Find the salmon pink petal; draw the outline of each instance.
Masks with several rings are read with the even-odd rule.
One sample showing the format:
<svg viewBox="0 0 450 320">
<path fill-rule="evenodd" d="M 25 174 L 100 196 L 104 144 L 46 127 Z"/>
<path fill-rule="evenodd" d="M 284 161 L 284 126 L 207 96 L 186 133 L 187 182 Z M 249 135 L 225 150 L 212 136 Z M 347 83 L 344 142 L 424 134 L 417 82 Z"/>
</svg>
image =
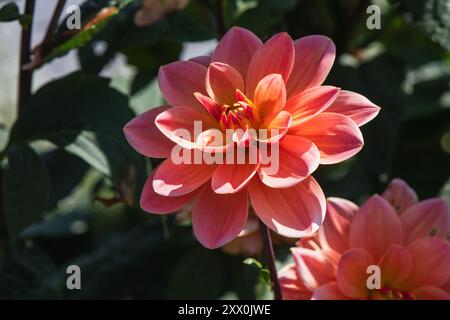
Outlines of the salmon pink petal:
<svg viewBox="0 0 450 320">
<path fill-rule="evenodd" d="M 192 192 L 178 197 L 169 197 L 163 196 L 155 192 L 153 186 L 153 181 L 154 173 L 148 177 L 145 183 L 141 194 L 140 201 L 140 207 L 145 211 L 154 214 L 165 214 L 172 213 L 181 209 L 186 205 L 194 198 L 197 193 L 197 191 Z"/>
<path fill-rule="evenodd" d="M 222 113 L 222 105 L 209 97 L 201 94 L 201 93 L 196 92 L 194 94 L 197 99 L 206 110 L 212 117 L 218 121 L 219 121 Z"/>
<path fill-rule="evenodd" d="M 295 264 L 289 264 L 281 269 L 278 273 L 279 280 L 282 291 L 282 296 L 284 300 L 309 300 L 311 297 L 311 291 L 307 289 L 303 283 L 298 277 L 298 276 Z"/>
<path fill-rule="evenodd" d="M 335 100 L 339 93 L 340 89 L 332 86 L 320 86 L 308 89 L 292 97 L 290 97 L 285 106 L 285 110 L 290 112 L 293 118 L 293 125 L 297 126 L 305 122 L 328 108 Z"/>
<path fill-rule="evenodd" d="M 205 80 L 207 69 L 203 66 L 195 62 L 189 61 L 177 61 L 161 67 L 158 76 L 159 87 L 165 99 L 174 107 L 193 107 L 202 111 L 203 108 L 192 93 L 199 92 L 206 95 Z"/>
<path fill-rule="evenodd" d="M 313 173 L 318 167 L 320 159 L 320 154 L 316 146 L 309 140 L 296 136 L 287 135 L 280 141 L 279 148 L 279 155 L 275 155 L 272 151 L 271 156 L 271 162 L 259 168 L 258 173 L 262 182 L 268 186 L 274 188 L 284 188 L 291 187 L 300 182 Z"/>
<path fill-rule="evenodd" d="M 385 253 L 380 260 L 378 264 L 380 268 L 381 272 L 382 280 L 382 286 L 394 287 L 398 285 L 408 277 L 412 269 L 412 264 L 413 264 L 411 255 L 408 250 L 404 247 L 400 245 L 392 245 Z"/>
<path fill-rule="evenodd" d="M 435 286 L 440 287 L 446 283 L 450 276 L 450 248 L 447 241 L 442 239 L 431 237 L 419 239 L 411 243 L 407 248 L 412 256 L 413 266 L 412 270 L 408 278 L 404 281 L 403 286 L 407 289 L 411 290 L 423 286 Z"/>
<path fill-rule="evenodd" d="M 401 244 L 403 239 L 403 233 L 400 220 L 395 211 L 385 199 L 377 195 L 374 195 L 366 201 L 364 205 L 354 215 L 350 229 L 349 240 L 350 247 L 357 248 L 364 248 L 371 254 L 374 259 L 378 261 L 387 249 L 394 244 Z"/>
<path fill-rule="evenodd" d="M 418 197 L 416 193 L 406 182 L 401 179 L 396 178 L 392 180 L 384 192 L 382 196 L 394 207 L 399 214 L 401 214 L 408 208 L 414 204 L 418 202 Z"/>
<path fill-rule="evenodd" d="M 290 127 L 292 122 L 292 118 L 289 112 L 283 110 L 275 116 L 267 126 L 267 130 L 259 130 L 259 136 L 255 139 L 263 144 L 278 143 L 281 139 L 285 137 Z M 264 127 L 259 129 L 265 129 Z"/>
<path fill-rule="evenodd" d="M 334 62 L 336 49 L 332 40 L 327 37 L 319 35 L 313 35 L 298 39 L 294 42 L 295 52 L 295 59 L 292 74 L 287 83 L 287 91 L 289 97 L 307 89 L 307 88 L 319 86 L 324 82 Z"/>
<path fill-rule="evenodd" d="M 246 224 L 248 213 L 248 194 L 246 189 L 234 194 L 219 195 L 214 192 L 209 184 L 205 184 L 198 196 L 195 203 L 192 214 L 192 221 L 194 233 L 202 245 L 208 248 L 212 249 L 220 247 L 237 237 Z"/>
<path fill-rule="evenodd" d="M 125 137 L 130 145 L 138 152 L 146 156 L 156 158 L 168 158 L 174 145 L 174 143 L 165 137 L 155 125 L 155 118 L 161 113 L 171 108 L 167 106 L 161 106 L 142 113 L 131 120 L 125 125 L 124 130 Z"/>
<path fill-rule="evenodd" d="M 323 226 L 320 230 L 319 228 L 318 237 L 320 245 L 325 249 L 329 249 L 339 253 L 342 253 L 348 249 L 349 249 L 348 237 L 352 218 L 358 209 L 358 206 L 352 202 L 344 199 L 336 198 L 327 198 L 327 211 Z"/>
<path fill-rule="evenodd" d="M 251 100 L 253 97 L 254 91 L 261 79 L 270 74 L 280 74 L 285 83 L 287 81 L 292 70 L 294 62 L 294 57 L 295 55 L 293 41 L 287 33 L 278 33 L 271 38 L 261 47 L 260 47 L 251 60 L 246 78 L 246 91 L 247 95 Z"/>
<path fill-rule="evenodd" d="M 362 126 L 376 117 L 380 110 L 380 108 L 374 104 L 367 98 L 357 93 L 349 91 L 343 90 L 339 93 L 337 98 L 331 106 L 326 110 L 329 112 L 339 113 L 349 117 L 359 126 Z"/>
<path fill-rule="evenodd" d="M 307 288 L 313 291 L 322 285 L 335 280 L 336 262 L 331 258 L 330 254 L 323 250 L 318 251 L 295 247 L 291 249 L 292 254 L 297 268 L 297 273 Z"/>
<path fill-rule="evenodd" d="M 354 122 L 349 117 L 334 113 L 323 112 L 310 120 L 298 126 L 292 125 L 290 129 L 289 133 L 301 136 L 310 140 L 317 146 L 321 154 L 321 164 L 332 164 L 341 162 L 348 159 L 360 151 L 364 143 L 362 133 Z"/>
<path fill-rule="evenodd" d="M 189 59 L 189 61 L 195 62 L 207 68 L 211 62 L 211 56 L 199 56 Z"/>
<path fill-rule="evenodd" d="M 401 219 L 405 237 L 405 243 L 410 243 L 417 239 L 429 236 L 433 236 L 440 237 L 445 239 L 450 230 L 450 212 L 447 204 L 445 200 L 438 198 L 425 200 L 411 206 L 402 214 Z"/>
<path fill-rule="evenodd" d="M 217 128 L 218 123 L 208 114 L 206 112 L 202 113 L 192 108 L 186 107 L 178 107 L 174 108 L 171 108 L 159 114 L 155 119 L 155 123 L 159 130 L 168 138 L 184 148 L 191 149 L 197 148 L 199 147 L 196 142 L 197 137 L 195 137 L 196 130 L 195 129 L 195 124 L 199 125 L 199 133 L 205 130 L 213 128 Z"/>
<path fill-rule="evenodd" d="M 217 62 L 212 62 L 209 66 L 206 78 L 206 89 L 210 97 L 216 101 L 222 104 L 227 104 L 232 106 L 235 101 L 235 97 L 236 89 L 244 92 L 244 81 L 240 73 L 235 69 L 231 66 L 223 63 Z"/>
<path fill-rule="evenodd" d="M 254 97 L 254 103 L 257 109 L 257 111 L 262 122 L 266 120 L 272 120 L 271 116 L 278 114 L 282 110 L 285 105 L 286 101 L 286 94 L 284 82 L 280 74 L 269 74 L 262 79 L 258 84 L 255 90 Z"/>
<path fill-rule="evenodd" d="M 413 291 L 413 295 L 416 300 L 450 300 L 450 294 L 446 292 L 440 288 L 432 286 L 423 286 Z"/>
<path fill-rule="evenodd" d="M 367 279 L 368 278 L 367 267 L 375 264 L 375 262 L 371 255 L 365 249 L 350 249 L 343 254 L 339 262 L 337 270 L 337 281 L 340 291 L 345 295 L 352 298 L 365 298 L 368 296 Z"/>
<path fill-rule="evenodd" d="M 170 196 L 170 197 L 183 195 L 189 193 L 198 188 L 203 184 L 210 179 L 217 167 L 216 165 L 196 164 L 176 164 L 169 158 L 159 165 L 154 176 L 153 183 L 153 187 L 156 193 L 165 196 Z"/>
<path fill-rule="evenodd" d="M 221 194 L 235 193 L 239 191 L 246 186 L 253 177 L 258 169 L 259 163 L 253 164 L 248 163 L 242 164 L 233 163 L 235 164 L 223 164 L 219 165 L 213 174 L 211 184 L 212 188 L 216 193 Z"/>
<path fill-rule="evenodd" d="M 346 296 L 340 291 L 338 286 L 336 282 L 331 282 L 321 286 L 315 290 L 314 291 L 311 300 L 349 300 L 349 297 Z"/>
<path fill-rule="evenodd" d="M 278 189 L 273 189 L 266 186 L 258 179 L 253 179 L 249 185 L 249 192 L 252 205 L 258 217 L 270 228 L 281 235 L 288 237 L 295 238 L 311 235 L 320 227 L 324 219 L 326 203 L 324 195 L 318 184 L 311 175 L 301 182 L 290 188 Z"/>
<path fill-rule="evenodd" d="M 250 31 L 246 29 L 238 27 L 233 27 L 224 35 L 218 44 L 212 56 L 212 62 L 220 62 L 228 64 L 237 70 L 245 80 L 247 73 L 248 67 L 253 56 L 259 48 L 263 45 L 260 39 Z"/>
</svg>

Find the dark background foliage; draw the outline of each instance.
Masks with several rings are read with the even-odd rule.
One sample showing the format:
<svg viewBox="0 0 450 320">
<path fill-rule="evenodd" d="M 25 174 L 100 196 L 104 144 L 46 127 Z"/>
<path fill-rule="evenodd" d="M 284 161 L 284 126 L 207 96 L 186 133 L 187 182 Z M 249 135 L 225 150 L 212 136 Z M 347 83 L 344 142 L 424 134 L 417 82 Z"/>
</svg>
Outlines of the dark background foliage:
<svg viewBox="0 0 450 320">
<path fill-rule="evenodd" d="M 2 168 L 0 174 L 2 185 L 0 219 L 0 298 L 84 299 L 103 298 L 268 298 L 268 291 L 257 269 L 242 262 L 246 257 L 202 248 L 193 237 L 190 225 L 179 224 L 173 216 L 163 217 L 146 214 L 137 205 L 142 183 L 156 162 L 139 156 L 127 145 L 122 132 L 123 125 L 136 114 L 163 102 L 154 81 L 160 66 L 178 59 L 184 43 L 215 39 L 225 30 L 235 25 L 246 27 L 265 40 L 276 32 L 287 31 L 294 39 L 311 34 L 324 34 L 335 40 L 338 56 L 327 83 L 363 94 L 382 108 L 380 116 L 362 128 L 366 146 L 356 157 L 342 164 L 321 167 L 315 174 L 328 196 L 344 197 L 360 203 L 369 195 L 382 191 L 391 178 L 399 177 L 407 181 L 422 198 L 450 194 L 450 187 L 446 186 L 450 172 L 450 2 L 446 0 L 394 0 L 390 1 L 326 0 L 192 0 L 184 10 L 171 12 L 150 27 L 138 28 L 132 23 L 141 1 L 87 0 L 82 7 L 84 24 L 89 21 L 103 8 L 114 6 L 119 12 L 96 23 L 95 27 L 68 38 L 63 22 L 54 37 L 51 50 L 46 50 L 42 65 L 73 50 L 77 52 L 82 69 L 44 85 L 34 93 L 11 128 L 2 125 L 0 132 Z M 126 89 L 121 91 L 111 85 L 111 80 L 98 75 L 119 52 L 137 72 Z M 82 272 L 82 290 L 66 290 L 66 267 L 71 264 L 80 265 Z M 370 30 L 366 27 L 367 7 L 373 3 L 381 6 L 381 30 Z M 4 0 L 0 22 L 18 20 L 25 25 L 30 21 Z M 278 246 L 276 252 L 281 266 L 286 261 L 288 246 Z M 94 46 L 99 42 L 106 44 L 104 52 L 97 53 Z M 39 148 L 41 141 L 51 142 L 51 148 Z"/>
</svg>

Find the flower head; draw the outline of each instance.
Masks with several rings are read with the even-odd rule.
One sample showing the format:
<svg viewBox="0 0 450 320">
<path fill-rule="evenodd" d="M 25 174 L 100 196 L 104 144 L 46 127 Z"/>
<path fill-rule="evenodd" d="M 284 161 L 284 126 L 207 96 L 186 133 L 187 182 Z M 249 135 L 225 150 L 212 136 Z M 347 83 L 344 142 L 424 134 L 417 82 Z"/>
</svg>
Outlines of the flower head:
<svg viewBox="0 0 450 320">
<path fill-rule="evenodd" d="M 337 198 L 328 199 L 327 214 L 323 227 L 314 237 L 302 240 L 298 247 L 291 249 L 296 264 L 287 265 L 279 274 L 285 299 L 450 299 L 450 246 L 447 238 L 450 231 L 450 214 L 446 200 L 435 198 L 418 202 L 415 192 L 402 180 L 394 179 L 382 197 L 377 195 L 371 197 L 359 208 L 350 201 Z M 369 287 L 367 283 L 370 275 L 370 266 L 378 266 L 380 271 L 380 280 L 379 287 Z"/>
<path fill-rule="evenodd" d="M 317 231 L 324 219 L 326 203 L 324 194 L 312 174 L 320 164 L 338 163 L 356 154 L 363 147 L 363 139 L 359 127 L 377 116 L 379 108 L 359 94 L 322 84 L 331 68 L 335 55 L 335 46 L 329 38 L 322 36 L 309 36 L 294 41 L 285 33 L 277 34 L 264 43 L 249 30 L 233 27 L 221 40 L 212 55 L 172 63 L 161 67 L 158 77 L 160 89 L 170 106 L 163 106 L 149 110 L 129 122 L 124 129 L 128 142 L 139 152 L 146 156 L 167 159 L 156 168 L 145 184 L 140 203 L 145 211 L 158 214 L 173 213 L 193 201 L 192 224 L 197 238 L 205 247 L 214 248 L 224 245 L 236 237 L 245 226 L 250 203 L 258 217 L 271 229 L 284 236 L 296 238 L 309 235 Z M 185 157 L 199 161 L 184 161 Z"/>
</svg>

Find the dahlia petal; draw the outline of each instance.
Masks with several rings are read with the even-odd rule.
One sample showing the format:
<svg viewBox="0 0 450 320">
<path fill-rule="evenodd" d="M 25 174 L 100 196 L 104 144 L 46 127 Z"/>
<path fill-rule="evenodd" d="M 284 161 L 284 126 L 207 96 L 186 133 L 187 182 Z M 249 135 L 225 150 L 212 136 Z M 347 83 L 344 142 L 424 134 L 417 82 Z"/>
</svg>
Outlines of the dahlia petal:
<svg viewBox="0 0 450 320">
<path fill-rule="evenodd" d="M 223 164 L 218 166 L 214 173 L 212 177 L 211 186 L 215 193 L 222 194 L 235 193 L 239 191 L 246 186 L 253 177 L 258 169 L 259 163 L 253 164 L 248 163 L 242 164 L 233 163 L 235 164 Z"/>
<path fill-rule="evenodd" d="M 340 291 L 338 286 L 336 282 L 331 282 L 321 286 L 315 290 L 314 291 L 311 300 L 349 300 L 349 297 L 346 296 Z"/>
<path fill-rule="evenodd" d="M 422 201 L 409 207 L 401 216 L 401 220 L 404 232 L 405 240 L 407 244 L 417 239 L 429 236 L 433 236 L 440 237 L 445 239 L 450 230 L 450 212 L 447 204 L 445 200 L 437 198 Z"/>
<path fill-rule="evenodd" d="M 269 74 L 259 81 L 254 93 L 254 101 L 257 111 L 262 122 L 267 119 L 271 120 L 271 116 L 277 114 L 282 110 L 285 105 L 286 101 L 286 94 L 284 82 L 280 74 Z"/>
<path fill-rule="evenodd" d="M 262 182 L 268 186 L 274 188 L 284 188 L 291 187 L 300 182 L 313 173 L 318 167 L 320 159 L 320 154 L 316 146 L 309 140 L 296 136 L 287 135 L 280 141 L 279 148 L 279 156 L 274 156 L 272 152 L 271 157 L 278 162 L 278 170 L 274 170 L 272 163 L 261 166 L 258 171 L 259 176 Z"/>
<path fill-rule="evenodd" d="M 354 215 L 350 229 L 349 240 L 350 247 L 355 248 L 364 248 L 371 254 L 374 259 L 378 261 L 387 249 L 392 245 L 397 244 L 401 244 L 403 239 L 403 233 L 400 220 L 395 211 L 385 199 L 376 194 L 368 199 L 362 207 Z"/>
<path fill-rule="evenodd" d="M 271 121 L 267 126 L 266 131 L 259 130 L 259 134 L 261 134 L 255 139 L 261 143 L 276 143 L 280 141 L 287 134 L 292 122 L 292 118 L 289 112 L 283 110 L 277 114 Z M 261 136 L 262 132 L 266 132 L 266 136 Z M 260 128 L 263 129 L 265 128 Z"/>
<path fill-rule="evenodd" d="M 341 162 L 348 159 L 360 151 L 364 143 L 362 133 L 353 121 L 349 117 L 334 113 L 324 112 L 298 126 L 291 125 L 289 133 L 301 136 L 310 140 L 317 146 L 321 154 L 321 164 L 332 164 Z"/>
<path fill-rule="evenodd" d="M 412 264 L 413 264 L 411 255 L 408 250 L 404 247 L 400 245 L 392 245 L 385 253 L 380 260 L 378 264 L 380 268 L 381 272 L 382 282 L 382 286 L 389 286 L 394 287 L 399 284 L 406 279 L 409 275 L 412 269 Z"/>
<path fill-rule="evenodd" d="M 309 290 L 313 291 L 322 285 L 335 280 L 336 264 L 330 256 L 330 254 L 323 250 L 318 251 L 295 247 L 291 249 L 292 254 L 296 265 L 298 275 L 301 280 Z"/>
<path fill-rule="evenodd" d="M 320 86 L 326 78 L 333 64 L 335 57 L 335 46 L 331 39 L 327 37 L 319 35 L 313 35 L 298 39 L 294 42 L 295 52 L 295 59 L 292 74 L 287 83 L 287 91 L 289 97 L 294 95 L 311 87 Z"/>
<path fill-rule="evenodd" d="M 297 271 L 295 266 L 296 265 L 292 263 L 282 268 L 278 273 L 279 282 L 281 287 L 282 292 L 282 296 L 284 300 L 309 300 L 311 297 L 311 291 L 307 289 L 303 283 L 298 277 Z"/>
<path fill-rule="evenodd" d="M 139 115 L 134 118 L 127 123 L 124 128 L 124 134 L 129 144 L 138 152 L 148 157 L 159 158 L 165 158 L 169 157 L 174 144 L 173 142 L 166 138 L 156 126 L 155 123 L 155 118 L 161 113 L 171 108 L 167 106 L 162 106 L 160 107 L 154 108 Z"/>
<path fill-rule="evenodd" d="M 416 300 L 450 300 L 450 294 L 446 292 L 440 288 L 432 286 L 423 286 L 413 291 L 413 295 Z"/>
<path fill-rule="evenodd" d="M 334 102 L 327 110 L 329 112 L 339 113 L 349 117 L 359 126 L 361 126 L 367 123 L 373 119 L 379 114 L 380 108 L 374 104 L 367 98 L 357 93 L 349 91 L 342 90 Z"/>
<path fill-rule="evenodd" d="M 145 183 L 141 194 L 140 201 L 140 207 L 145 211 L 154 214 L 165 214 L 172 213 L 181 209 L 186 205 L 194 198 L 197 193 L 197 191 L 192 192 L 178 197 L 169 197 L 163 196 L 159 194 L 154 191 L 153 185 L 154 171 L 147 179 Z"/>
<path fill-rule="evenodd" d="M 327 198 L 327 211 L 323 226 L 319 229 L 318 236 L 319 242 L 322 248 L 332 250 L 341 254 L 349 248 L 348 237 L 352 218 L 358 209 L 358 206 L 352 202 L 344 199 L 336 198 Z"/>
<path fill-rule="evenodd" d="M 317 87 L 314 87 L 301 92 L 296 95 L 289 98 L 284 109 L 289 112 L 290 112 L 293 118 L 293 125 L 297 126 L 312 118 L 327 109 L 335 100 L 339 96 L 340 89 L 332 86 L 321 86 Z"/>
<path fill-rule="evenodd" d="M 440 287 L 446 283 L 450 276 L 450 248 L 446 240 L 433 237 L 428 237 L 419 239 L 411 243 L 407 248 L 411 255 L 412 256 L 413 266 L 412 270 L 408 277 L 403 283 L 403 287 L 410 290 L 423 286 L 435 286 Z"/>
<path fill-rule="evenodd" d="M 207 183 L 201 190 L 196 200 L 192 214 L 192 221 L 194 233 L 201 244 L 206 247 L 212 249 L 220 247 L 237 237 L 238 235 L 245 226 L 248 214 L 248 194 L 246 188 L 239 193 L 220 195 L 215 193 Z"/>
<path fill-rule="evenodd" d="M 367 272 L 368 267 L 375 264 L 375 261 L 372 257 L 366 250 L 357 248 L 359 249 L 351 249 L 345 252 L 340 259 L 337 271 L 337 283 L 341 292 L 345 295 L 351 298 L 364 298 L 368 296 L 367 280 L 369 276 Z"/>
<path fill-rule="evenodd" d="M 250 31 L 246 29 L 238 27 L 233 27 L 224 35 L 218 44 L 212 56 L 212 62 L 220 62 L 228 64 L 237 70 L 245 80 L 247 73 L 248 67 L 253 56 L 259 48 L 263 45 L 260 39 Z"/>
<path fill-rule="evenodd" d="M 171 108 L 161 113 L 156 117 L 155 122 L 158 129 L 168 138 L 184 148 L 191 149 L 197 148 L 199 147 L 196 142 L 197 136 L 196 138 L 195 121 L 200 126 L 198 134 L 206 129 L 217 128 L 218 123 L 212 119 L 210 115 L 205 112 L 200 112 L 192 108 L 186 107 L 177 107 L 175 108 Z"/>
<path fill-rule="evenodd" d="M 207 69 L 203 66 L 195 62 L 189 61 L 177 61 L 161 67 L 158 76 L 159 87 L 164 97 L 172 107 L 194 107 L 203 112 L 203 108 L 194 96 L 194 92 L 199 92 L 206 95 L 205 80 Z"/>
<path fill-rule="evenodd" d="M 196 92 L 194 94 L 197 99 L 206 110 L 212 117 L 218 121 L 219 121 L 222 113 L 222 105 L 217 102 L 209 97 L 201 94 L 201 93 Z"/>
<path fill-rule="evenodd" d="M 207 68 L 211 62 L 211 56 L 199 56 L 195 57 L 188 60 L 199 64 Z"/>
<path fill-rule="evenodd" d="M 168 196 L 172 197 L 187 194 L 198 188 L 211 178 L 217 166 L 216 165 L 196 164 L 176 164 L 169 158 L 160 164 L 156 170 L 153 181 L 153 187 L 156 193 L 164 196 Z"/>
<path fill-rule="evenodd" d="M 223 63 L 217 62 L 212 62 L 209 66 L 206 78 L 206 89 L 210 97 L 216 101 L 222 104 L 226 104 L 231 105 L 235 102 L 235 95 L 236 89 L 244 91 L 244 81 L 240 73 L 235 69 L 231 66 Z"/>
<path fill-rule="evenodd" d="M 416 193 L 406 182 L 401 179 L 396 178 L 392 180 L 384 192 L 382 196 L 393 206 L 400 215 L 408 208 L 414 204 L 418 202 L 418 197 Z"/>
<path fill-rule="evenodd" d="M 310 235 L 318 230 L 324 219 L 326 202 L 323 192 L 317 182 L 310 176 L 301 182 L 290 188 L 278 189 L 273 189 L 266 186 L 258 179 L 253 179 L 249 185 L 249 192 L 252 205 L 258 217 L 271 229 L 279 234 L 287 237 L 296 238 Z"/>
<path fill-rule="evenodd" d="M 248 70 L 245 83 L 246 83 L 246 91 L 247 95 L 251 100 L 253 97 L 254 91 L 260 80 L 270 74 L 280 74 L 285 82 L 287 81 L 291 73 L 294 62 L 294 57 L 295 55 L 293 41 L 287 33 L 279 33 L 270 38 L 263 46 L 259 48 L 252 58 Z"/>
</svg>

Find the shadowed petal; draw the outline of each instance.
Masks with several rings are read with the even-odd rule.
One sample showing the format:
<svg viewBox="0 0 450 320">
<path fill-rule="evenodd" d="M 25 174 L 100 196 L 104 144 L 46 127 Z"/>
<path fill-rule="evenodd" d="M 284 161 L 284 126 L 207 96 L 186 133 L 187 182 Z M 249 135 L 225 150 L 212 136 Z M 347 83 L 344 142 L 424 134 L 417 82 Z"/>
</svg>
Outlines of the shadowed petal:
<svg viewBox="0 0 450 320">
<path fill-rule="evenodd" d="M 407 244 L 417 239 L 429 236 L 435 236 L 445 239 L 450 231 L 450 212 L 447 203 L 444 199 L 435 198 L 422 201 L 409 207 L 401 216 L 401 220 L 404 232 L 405 240 Z"/>
<path fill-rule="evenodd" d="M 337 281 L 340 291 L 347 296 L 353 298 L 366 298 L 368 294 L 367 282 L 368 276 L 367 270 L 368 266 L 375 264 L 375 261 L 367 251 L 363 249 L 350 249 L 343 254 L 339 262 L 337 270 Z"/>
<path fill-rule="evenodd" d="M 238 193 L 222 195 L 216 194 L 211 188 L 209 184 L 205 184 L 198 196 L 195 203 L 192 214 L 192 221 L 194 233 L 202 245 L 208 248 L 212 249 L 220 247 L 237 237 L 246 224 L 248 213 L 248 194 L 246 188 Z"/>
<path fill-rule="evenodd" d="M 392 245 L 381 258 L 378 264 L 380 268 L 381 272 L 382 280 L 382 286 L 394 286 L 398 285 L 408 277 L 412 269 L 412 264 L 413 264 L 411 255 L 408 250 L 404 247 L 400 245 Z"/>
<path fill-rule="evenodd" d="M 169 197 L 158 194 L 154 191 L 153 185 L 153 181 L 154 173 L 148 177 L 145 183 L 141 194 L 140 201 L 140 205 L 143 210 L 150 213 L 157 214 L 165 214 L 172 213 L 181 209 L 193 199 L 198 192 L 196 191 L 177 197 Z"/>
<path fill-rule="evenodd" d="M 207 68 L 211 62 L 211 56 L 199 56 L 189 59 L 189 61 L 195 62 Z"/>
<path fill-rule="evenodd" d="M 349 241 L 350 246 L 354 248 L 364 248 L 371 254 L 374 259 L 378 261 L 388 248 L 394 244 L 401 244 L 403 239 L 403 232 L 400 220 L 395 211 L 385 199 L 377 195 L 374 195 L 366 201 L 366 202 L 355 214 L 353 218 L 350 230 Z"/>
<path fill-rule="evenodd" d="M 340 291 L 338 286 L 336 282 L 331 282 L 321 286 L 315 290 L 314 291 L 311 300 L 349 300 L 350 298 L 346 296 Z"/>
<path fill-rule="evenodd" d="M 311 87 L 320 86 L 326 78 L 333 64 L 335 57 L 335 46 L 331 39 L 327 37 L 319 35 L 313 35 L 298 39 L 294 42 L 295 52 L 295 60 L 292 72 L 292 74 L 287 83 L 287 91 L 289 97 L 294 95 Z"/>
<path fill-rule="evenodd" d="M 253 98 L 254 90 L 261 79 L 270 74 L 280 74 L 285 82 L 287 81 L 292 70 L 295 55 L 293 41 L 287 33 L 278 33 L 271 38 L 261 47 L 260 47 L 251 60 L 246 78 L 246 90 L 247 96 L 251 99 Z"/>
<path fill-rule="evenodd" d="M 259 218 L 270 228 L 283 236 L 295 238 L 311 235 L 320 227 L 324 219 L 326 202 L 324 195 L 318 183 L 311 176 L 291 188 L 275 189 L 267 187 L 258 179 L 253 179 L 249 185 L 249 192 L 252 205 Z"/>
<path fill-rule="evenodd" d="M 297 271 L 294 263 L 284 266 L 278 273 L 278 279 L 280 283 L 282 295 L 283 295 L 283 300 L 307 300 L 311 299 L 311 291 L 307 289 L 303 283 L 298 277 Z"/>
<path fill-rule="evenodd" d="M 352 218 L 358 209 L 358 206 L 352 202 L 345 199 L 337 198 L 327 198 L 327 211 L 323 226 L 320 230 L 319 228 L 318 237 L 321 247 L 325 249 L 331 249 L 341 254 L 349 248 L 348 237 Z"/>
<path fill-rule="evenodd" d="M 248 67 L 253 56 L 259 48 L 263 45 L 260 39 L 250 31 L 246 29 L 238 27 L 233 27 L 224 35 L 218 44 L 212 56 L 212 62 L 220 62 L 228 64 L 237 70 L 245 80 Z"/>
<path fill-rule="evenodd" d="M 417 289 L 413 291 L 413 295 L 415 299 L 420 300 L 450 300 L 450 294 L 446 292 L 440 288 L 431 286 L 425 286 Z"/>
<path fill-rule="evenodd" d="M 168 158 L 174 145 L 174 143 L 165 137 L 155 125 L 155 118 L 161 113 L 171 108 L 167 106 L 161 106 L 142 113 L 131 120 L 125 125 L 124 130 L 125 137 L 130 145 L 138 152 L 146 156 L 156 158 Z"/>
<path fill-rule="evenodd" d="M 203 108 L 194 96 L 194 92 L 199 92 L 206 95 L 205 81 L 207 69 L 203 66 L 195 62 L 189 61 L 177 61 L 161 67 L 158 76 L 159 87 L 165 99 L 174 107 L 194 107 L 203 112 Z"/>
<path fill-rule="evenodd" d="M 321 86 L 319 87 L 314 87 L 301 92 L 294 96 L 289 98 L 286 104 L 285 110 L 291 113 L 293 120 L 293 125 L 297 126 L 305 122 L 325 110 L 333 103 L 338 96 L 340 89 L 332 86 Z"/>
<path fill-rule="evenodd" d="M 289 133 L 301 136 L 310 140 L 317 146 L 321 154 L 321 164 L 332 164 L 341 162 L 350 158 L 360 151 L 364 143 L 361 131 L 351 119 L 345 116 L 334 113 L 324 112 L 302 124 L 297 126 L 293 125 L 290 128 Z"/>
<path fill-rule="evenodd" d="M 318 148 L 310 141 L 300 137 L 287 135 L 280 141 L 279 148 L 279 155 L 276 155 L 273 151 L 271 154 L 271 163 L 261 166 L 258 171 L 259 176 L 262 182 L 268 186 L 274 188 L 284 188 L 291 187 L 300 182 L 313 173 L 319 165 L 320 155 Z"/>
<path fill-rule="evenodd" d="M 357 93 L 349 91 L 343 90 L 339 94 L 337 98 L 331 106 L 326 110 L 329 112 L 339 113 L 349 117 L 359 126 L 363 125 L 375 118 L 379 114 L 380 108 L 374 104 L 369 100 L 365 97 Z"/>
<path fill-rule="evenodd" d="M 384 192 L 382 196 L 394 207 L 399 214 L 401 214 L 408 208 L 414 204 L 418 202 L 418 197 L 416 193 L 406 182 L 401 179 L 396 178 L 392 180 Z"/>
<path fill-rule="evenodd" d="M 237 88 L 241 91 L 244 91 L 244 81 L 242 77 L 238 71 L 231 66 L 223 63 L 215 62 L 210 64 L 208 70 L 206 80 L 206 89 L 210 97 L 216 101 L 222 104 L 227 104 L 232 106 L 235 101 L 235 93 Z"/>
<path fill-rule="evenodd" d="M 156 193 L 166 196 L 180 196 L 191 192 L 199 187 L 211 178 L 218 165 L 194 164 L 176 164 L 169 158 L 159 165 L 154 176 L 153 183 L 153 187 Z"/>
</svg>

